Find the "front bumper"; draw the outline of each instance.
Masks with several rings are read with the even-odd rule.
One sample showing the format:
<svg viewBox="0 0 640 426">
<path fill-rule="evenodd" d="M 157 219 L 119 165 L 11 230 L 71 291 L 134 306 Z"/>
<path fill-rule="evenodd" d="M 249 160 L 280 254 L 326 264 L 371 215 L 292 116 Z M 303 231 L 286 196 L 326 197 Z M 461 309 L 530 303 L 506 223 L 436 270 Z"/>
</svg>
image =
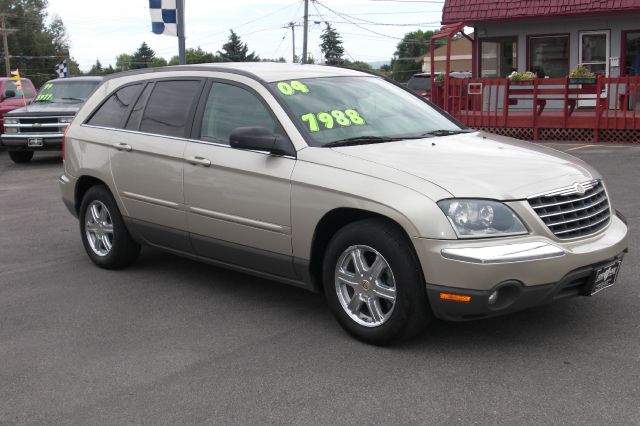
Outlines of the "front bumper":
<svg viewBox="0 0 640 426">
<path fill-rule="evenodd" d="M 435 315 L 444 319 L 456 319 L 460 320 L 492 316 L 515 311 L 570 295 L 579 294 L 578 290 L 569 292 L 563 290 L 568 284 L 577 288 L 575 280 L 590 277 L 594 268 L 621 255 L 628 249 L 627 226 L 616 214 L 604 230 L 590 237 L 576 240 L 553 240 L 545 236 L 537 235 L 491 240 L 437 240 L 417 238 L 413 240 L 424 274 L 430 300 Z M 487 299 L 490 294 L 505 283 L 514 284 L 518 289 L 519 296 L 512 305 L 498 310 L 489 309 Z M 444 301 L 438 298 L 439 292 L 472 295 L 472 303 Z"/>
<path fill-rule="evenodd" d="M 52 133 L 40 134 L 36 133 L 30 134 L 5 134 L 7 133 L 1 135 L 1 143 L 9 150 L 60 150 L 62 146 L 63 133 Z M 42 139 L 42 146 L 29 146 L 29 139 Z"/>
<path fill-rule="evenodd" d="M 515 280 L 506 281 L 495 286 L 491 289 L 483 291 L 454 288 L 427 284 L 427 293 L 432 311 L 437 318 L 452 321 L 463 321 L 494 317 L 520 311 L 532 307 L 549 303 L 554 301 L 581 295 L 588 295 L 593 282 L 594 272 L 600 267 L 617 260 L 622 260 L 625 253 L 621 253 L 617 256 L 594 265 L 589 265 L 570 272 L 556 283 L 544 285 L 526 286 Z M 448 294 L 463 293 L 471 297 L 470 301 L 465 303 L 443 299 L 439 296 L 443 293 Z M 495 290 L 509 289 L 503 301 L 499 295 L 498 302 L 494 305 L 489 304 L 489 297 Z"/>
</svg>

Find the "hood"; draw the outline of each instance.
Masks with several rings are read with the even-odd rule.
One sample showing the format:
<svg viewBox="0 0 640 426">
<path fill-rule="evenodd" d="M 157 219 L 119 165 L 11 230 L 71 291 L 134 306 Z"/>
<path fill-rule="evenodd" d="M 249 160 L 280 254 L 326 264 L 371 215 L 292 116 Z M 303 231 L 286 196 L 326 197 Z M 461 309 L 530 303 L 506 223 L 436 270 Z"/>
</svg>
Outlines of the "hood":
<svg viewBox="0 0 640 426">
<path fill-rule="evenodd" d="M 342 154 L 395 169 L 423 179 L 441 187 L 457 198 L 487 198 L 501 200 L 512 200 L 523 199 L 533 195 L 600 177 L 596 171 L 581 160 L 564 153 L 543 146 L 494 135 L 477 132 L 452 136 L 366 145 L 332 148 Z"/>
<path fill-rule="evenodd" d="M 33 116 L 56 115 L 75 115 L 83 105 L 83 103 L 45 103 L 40 102 L 36 103 L 33 103 L 25 107 L 17 108 L 6 114 L 8 116 Z"/>
</svg>

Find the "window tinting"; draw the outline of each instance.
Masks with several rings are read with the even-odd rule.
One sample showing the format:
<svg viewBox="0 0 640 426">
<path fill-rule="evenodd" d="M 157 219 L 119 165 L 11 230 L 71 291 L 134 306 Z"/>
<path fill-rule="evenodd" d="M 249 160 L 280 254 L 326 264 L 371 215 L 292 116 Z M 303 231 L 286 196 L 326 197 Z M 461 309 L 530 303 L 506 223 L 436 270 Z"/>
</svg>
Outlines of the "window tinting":
<svg viewBox="0 0 640 426">
<path fill-rule="evenodd" d="M 140 127 L 140 131 L 145 132 L 180 137 L 185 136 L 186 121 L 195 98 L 201 83 L 200 81 L 186 81 L 160 81 L 156 83 L 150 97 L 142 118 Z"/>
<path fill-rule="evenodd" d="M 202 121 L 201 138 L 220 142 L 229 143 L 229 137 L 232 131 L 238 127 L 257 126 L 264 127 L 275 132 L 277 128 L 276 122 L 262 103 L 257 97 L 245 89 L 228 84 L 214 83 L 208 97 Z"/>
<path fill-rule="evenodd" d="M 88 124 L 98 126 L 116 128 L 120 128 L 125 114 L 131 104 L 135 99 L 138 92 L 142 84 L 137 84 L 124 87 L 120 89 L 113 94 L 108 99 L 94 114 L 88 122 Z"/>
<path fill-rule="evenodd" d="M 152 89 L 153 85 L 149 84 L 145 89 L 134 106 L 124 129 L 133 130 L 138 130 L 140 123 L 143 111 Z"/>
</svg>

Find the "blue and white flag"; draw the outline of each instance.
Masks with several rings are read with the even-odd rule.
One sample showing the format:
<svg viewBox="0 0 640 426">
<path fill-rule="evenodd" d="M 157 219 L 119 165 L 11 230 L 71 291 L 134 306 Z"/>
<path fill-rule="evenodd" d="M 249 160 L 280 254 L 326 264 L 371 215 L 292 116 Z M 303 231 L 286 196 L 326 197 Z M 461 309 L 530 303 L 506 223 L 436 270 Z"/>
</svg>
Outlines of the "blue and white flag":
<svg viewBox="0 0 640 426">
<path fill-rule="evenodd" d="M 177 15 L 176 0 L 149 0 L 149 5 L 152 23 L 152 32 L 156 34 L 162 34 L 172 36 L 178 36 L 177 25 Z"/>
</svg>

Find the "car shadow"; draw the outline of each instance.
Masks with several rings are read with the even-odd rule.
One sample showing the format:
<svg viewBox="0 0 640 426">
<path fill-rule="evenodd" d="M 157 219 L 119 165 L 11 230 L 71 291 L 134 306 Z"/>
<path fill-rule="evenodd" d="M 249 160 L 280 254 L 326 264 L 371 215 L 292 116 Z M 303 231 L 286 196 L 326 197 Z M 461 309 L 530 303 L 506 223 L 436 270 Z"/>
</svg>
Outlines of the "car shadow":
<svg viewBox="0 0 640 426">
<path fill-rule="evenodd" d="M 221 294 L 232 298 L 234 305 L 243 306 L 248 312 L 256 308 L 256 303 L 268 308 L 274 304 L 284 315 L 291 316 L 303 307 L 315 320 L 307 327 L 314 327 L 313 335 L 331 334 L 334 339 L 354 340 L 346 333 L 335 332 L 341 328 L 333 318 L 323 296 L 295 287 L 199 262 L 154 249 L 144 248 L 141 257 L 131 270 L 151 272 L 165 277 L 171 281 L 178 281 L 180 286 L 214 298 Z M 468 350 L 493 351 L 497 347 L 528 345 L 534 342 L 562 339 L 566 335 L 588 334 L 592 326 L 585 319 L 584 306 L 577 306 L 579 298 L 552 303 L 501 317 L 464 322 L 451 322 L 434 319 L 425 333 L 400 345 L 392 346 L 393 350 L 412 352 L 458 352 Z M 299 332 L 309 333 L 308 329 Z"/>
</svg>

